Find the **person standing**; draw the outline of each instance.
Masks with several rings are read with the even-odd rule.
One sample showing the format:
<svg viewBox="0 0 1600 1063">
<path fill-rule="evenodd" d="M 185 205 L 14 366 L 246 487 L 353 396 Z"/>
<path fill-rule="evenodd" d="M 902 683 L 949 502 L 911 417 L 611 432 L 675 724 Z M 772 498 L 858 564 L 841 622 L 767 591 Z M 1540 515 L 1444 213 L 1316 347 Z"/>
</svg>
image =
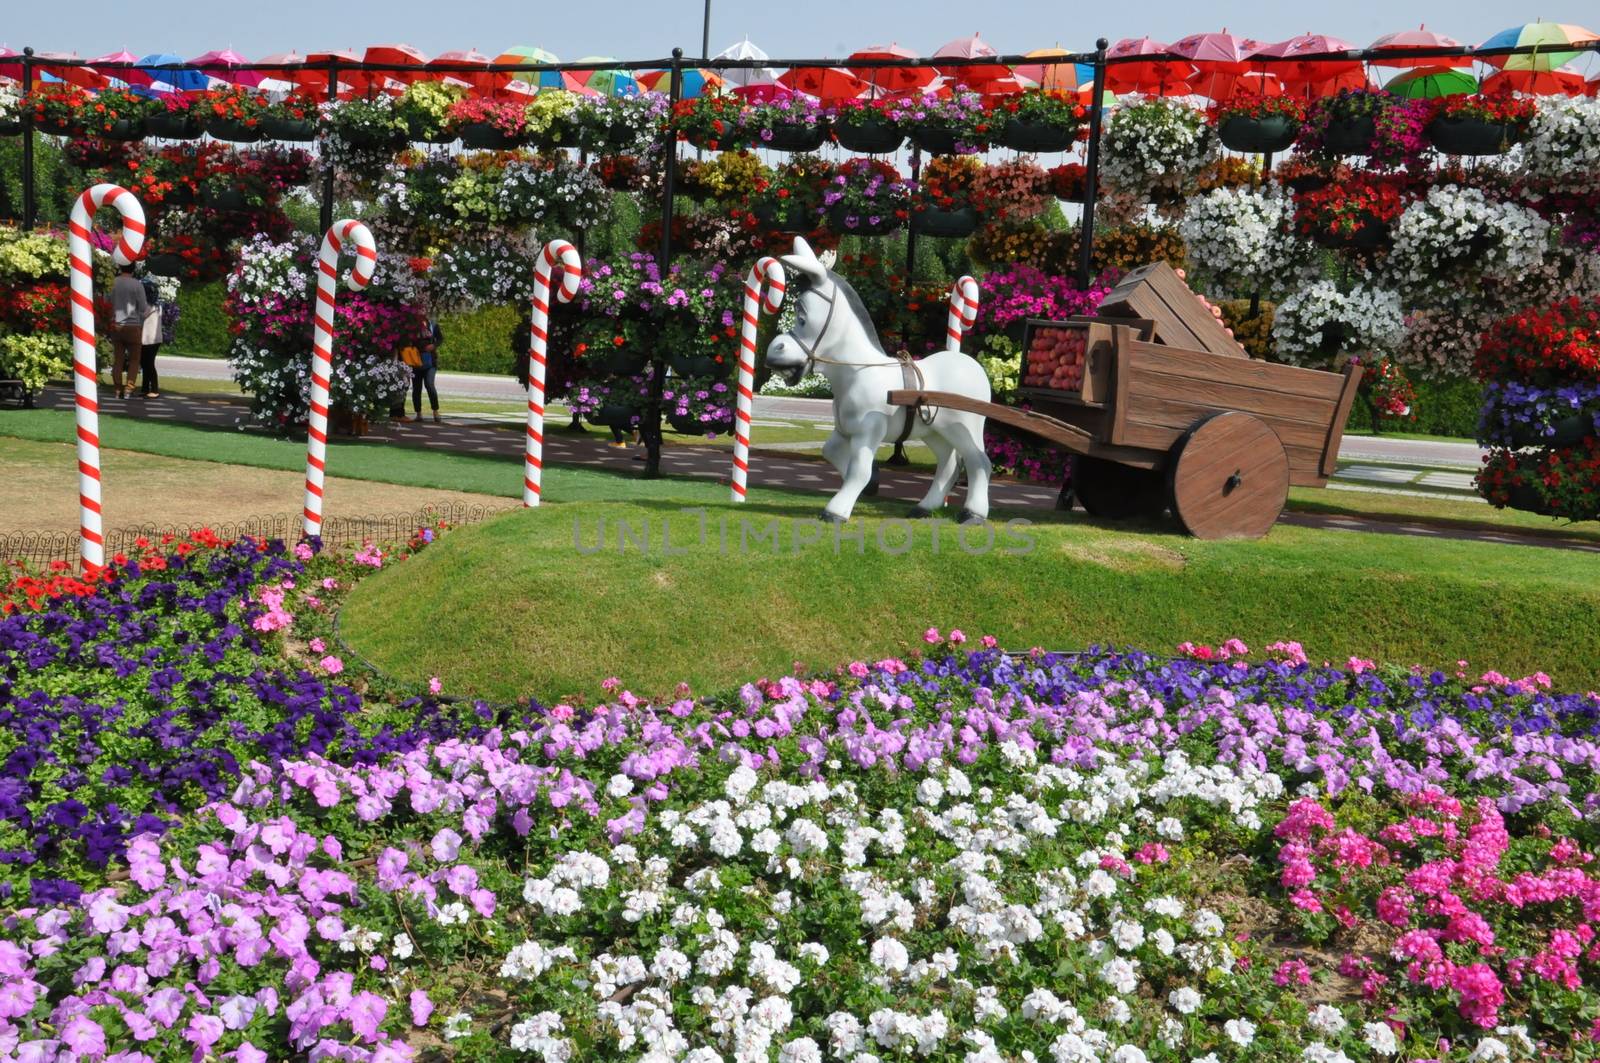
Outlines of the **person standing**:
<svg viewBox="0 0 1600 1063">
<path fill-rule="evenodd" d="M 149 307 L 142 324 L 141 347 L 141 395 L 146 398 L 159 398 L 159 384 L 155 358 L 163 340 L 163 317 L 164 309 L 156 283 L 147 276 L 141 281 Z"/>
<path fill-rule="evenodd" d="M 422 421 L 422 405 L 421 398 L 424 386 L 428 394 L 434 423 L 441 423 L 438 395 L 435 385 L 439 347 L 442 342 L 442 332 L 435 316 L 430 314 L 426 323 L 425 340 L 420 353 L 420 364 L 412 366 L 412 399 L 417 421 Z"/>
<path fill-rule="evenodd" d="M 111 291 L 113 326 L 111 330 L 112 376 L 116 399 L 125 399 L 137 376 L 142 346 L 143 325 L 150 308 L 144 286 L 133 274 L 133 265 L 122 265 Z M 127 384 L 123 383 L 126 372 Z"/>
</svg>

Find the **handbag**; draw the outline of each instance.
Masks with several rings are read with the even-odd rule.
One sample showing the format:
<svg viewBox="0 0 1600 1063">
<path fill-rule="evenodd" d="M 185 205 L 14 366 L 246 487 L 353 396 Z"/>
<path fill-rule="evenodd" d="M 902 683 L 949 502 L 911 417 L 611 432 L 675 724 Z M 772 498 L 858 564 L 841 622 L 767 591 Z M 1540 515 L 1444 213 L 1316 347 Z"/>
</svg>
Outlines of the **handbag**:
<svg viewBox="0 0 1600 1063">
<path fill-rule="evenodd" d="M 162 343 L 163 339 L 162 316 L 160 306 L 156 305 L 151 307 L 142 322 L 141 341 L 142 345 L 158 345 Z"/>
<path fill-rule="evenodd" d="M 407 346 L 402 349 L 400 353 L 402 362 L 412 368 L 423 368 L 423 363 L 422 358 L 417 348 L 413 346 Z"/>
</svg>

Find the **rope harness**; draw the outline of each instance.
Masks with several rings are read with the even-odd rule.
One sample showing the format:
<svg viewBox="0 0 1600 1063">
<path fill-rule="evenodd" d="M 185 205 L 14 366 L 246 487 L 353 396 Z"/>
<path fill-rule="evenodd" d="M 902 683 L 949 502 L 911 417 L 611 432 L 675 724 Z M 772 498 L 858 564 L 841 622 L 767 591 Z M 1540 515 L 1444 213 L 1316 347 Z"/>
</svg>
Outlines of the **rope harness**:
<svg viewBox="0 0 1600 1063">
<path fill-rule="evenodd" d="M 900 365 L 906 390 L 924 391 L 925 382 L 920 368 L 907 351 L 899 351 L 892 360 L 864 363 L 845 362 L 818 355 L 815 351 L 825 338 L 835 315 L 839 289 L 835 284 L 830 295 L 823 297 L 829 308 L 815 340 L 809 345 L 792 331 L 787 334 L 808 357 L 801 376 L 809 375 L 816 364 L 836 365 L 855 370 L 879 366 Z M 939 408 L 926 405 L 920 398 L 914 405 L 906 408 L 905 422 L 893 444 L 898 448 L 907 441 L 914 426 L 913 414 L 926 426 L 932 425 Z"/>
</svg>

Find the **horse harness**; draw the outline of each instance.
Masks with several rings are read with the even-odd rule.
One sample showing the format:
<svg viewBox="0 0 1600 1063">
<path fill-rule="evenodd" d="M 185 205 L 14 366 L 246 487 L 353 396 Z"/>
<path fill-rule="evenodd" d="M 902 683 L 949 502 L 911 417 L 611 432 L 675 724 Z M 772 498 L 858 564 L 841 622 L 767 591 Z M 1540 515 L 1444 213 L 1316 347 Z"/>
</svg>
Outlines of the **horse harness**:
<svg viewBox="0 0 1600 1063">
<path fill-rule="evenodd" d="M 870 367 L 871 363 L 863 364 L 843 362 L 816 355 L 815 350 L 825 337 L 834 317 L 838 298 L 838 287 L 834 286 L 832 291 L 825 299 L 828 305 L 828 312 L 814 342 L 809 345 L 791 331 L 789 335 L 808 357 L 802 375 L 809 375 L 816 363 L 839 365 L 857 369 Z M 914 405 L 907 406 L 905 422 L 893 445 L 898 448 L 908 440 L 914 426 L 914 416 L 926 426 L 931 426 L 937 413 L 937 407 L 928 406 L 919 398 Z M 897 364 L 901 367 L 905 389 L 921 393 L 924 389 L 925 383 L 921 370 L 908 351 L 902 350 L 896 353 L 892 362 L 876 363 L 880 365 Z"/>
</svg>

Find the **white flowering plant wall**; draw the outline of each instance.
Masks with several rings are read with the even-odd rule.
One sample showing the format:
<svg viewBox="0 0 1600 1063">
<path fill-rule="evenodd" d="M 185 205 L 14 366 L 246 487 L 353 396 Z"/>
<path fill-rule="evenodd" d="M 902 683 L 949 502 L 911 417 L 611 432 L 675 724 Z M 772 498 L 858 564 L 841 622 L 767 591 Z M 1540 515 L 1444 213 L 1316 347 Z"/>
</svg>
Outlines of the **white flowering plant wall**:
<svg viewBox="0 0 1600 1063">
<path fill-rule="evenodd" d="M 1426 305 L 1462 293 L 1463 288 L 1476 291 L 1484 281 L 1505 283 L 1540 269 L 1551 251 L 1554 233 L 1548 221 L 1539 213 L 1521 204 L 1490 199 L 1481 189 L 1439 184 L 1403 210 L 1393 228 L 1393 246 L 1383 261 L 1383 271 L 1394 287 L 1415 305 Z"/>
<path fill-rule="evenodd" d="M 1271 337 L 1279 360 L 1323 369 L 1344 353 L 1374 358 L 1389 354 L 1403 342 L 1406 324 L 1400 296 L 1395 291 L 1380 287 L 1363 278 L 1345 286 L 1324 278 L 1301 288 L 1277 305 Z"/>
<path fill-rule="evenodd" d="M 1100 178 L 1111 192 L 1148 197 L 1152 192 L 1187 193 L 1205 168 L 1219 157 L 1219 143 L 1214 129 L 1199 110 L 1177 100 L 1157 96 L 1124 105 L 1111 112 L 1101 137 Z"/>
<path fill-rule="evenodd" d="M 1293 290 L 1312 270 L 1312 248 L 1293 234 L 1293 201 L 1274 187 L 1264 190 L 1244 188 L 1219 188 L 1191 200 L 1178 227 L 1195 271 L 1214 296 L 1242 296 L 1258 292 L 1270 296 Z"/>
<path fill-rule="evenodd" d="M 234 337 L 228 356 L 234 378 L 250 398 L 254 419 L 285 435 L 296 432 L 306 419 L 310 394 L 310 370 L 315 263 L 313 243 L 303 238 L 277 242 L 260 235 L 243 245 L 238 266 L 228 279 L 225 308 Z M 381 250 L 373 282 L 360 293 L 341 286 L 336 296 L 333 369 L 330 396 L 333 408 L 368 418 L 382 418 L 409 384 L 409 371 L 397 354 L 405 346 L 420 346 L 425 337 L 420 288 L 407 262 Z"/>
</svg>

